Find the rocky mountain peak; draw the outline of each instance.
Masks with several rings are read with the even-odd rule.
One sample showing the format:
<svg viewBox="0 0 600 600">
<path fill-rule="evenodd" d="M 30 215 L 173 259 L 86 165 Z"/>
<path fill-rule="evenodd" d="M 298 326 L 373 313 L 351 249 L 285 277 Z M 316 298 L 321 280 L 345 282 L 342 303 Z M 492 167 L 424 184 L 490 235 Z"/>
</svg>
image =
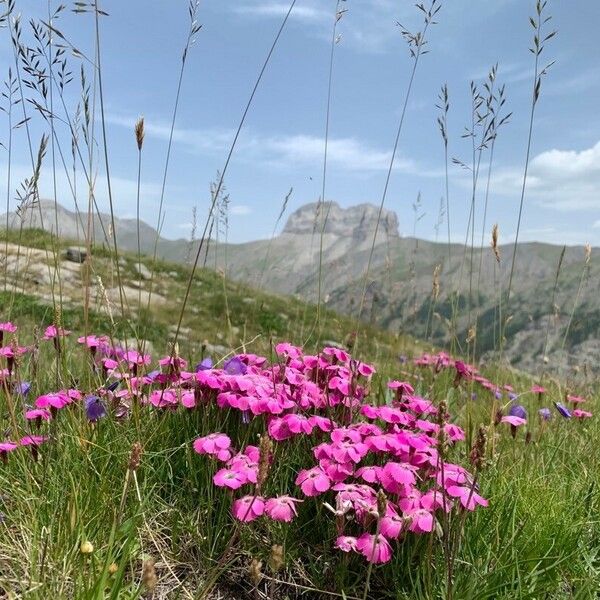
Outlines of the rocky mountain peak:
<svg viewBox="0 0 600 600">
<path fill-rule="evenodd" d="M 327 214 L 327 221 L 325 227 L 325 233 L 332 234 L 342 237 L 361 240 L 373 235 L 377 224 L 378 212 L 378 207 L 367 203 L 344 208 L 335 202 L 313 203 L 302 206 L 290 215 L 283 231 L 284 234 L 294 234 L 299 235 L 317 233 L 321 231 L 323 221 Z M 396 214 L 392 211 L 384 209 L 381 215 L 379 226 L 379 233 L 391 237 L 398 237 L 398 219 Z"/>
</svg>

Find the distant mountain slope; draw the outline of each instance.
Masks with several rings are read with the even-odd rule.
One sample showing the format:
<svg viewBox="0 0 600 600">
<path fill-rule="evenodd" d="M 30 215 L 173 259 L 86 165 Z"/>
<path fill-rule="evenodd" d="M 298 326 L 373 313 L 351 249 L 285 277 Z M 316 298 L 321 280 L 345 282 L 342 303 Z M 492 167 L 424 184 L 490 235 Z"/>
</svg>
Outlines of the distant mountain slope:
<svg viewBox="0 0 600 600">
<path fill-rule="evenodd" d="M 459 244 L 448 245 L 399 236 L 397 216 L 385 209 L 377 226 L 378 208 L 367 203 L 343 209 L 335 203 L 317 204 L 306 204 L 290 215 L 282 232 L 272 239 L 239 244 L 206 244 L 201 257 L 201 264 L 226 271 L 231 278 L 277 293 L 296 295 L 314 302 L 318 295 L 320 271 L 321 297 L 332 309 L 356 316 L 364 294 L 362 318 L 384 326 L 393 331 L 404 331 L 443 345 L 449 340 L 447 321 L 451 316 L 451 300 L 460 289 L 460 315 L 457 338 L 464 343 L 469 325 L 477 321 L 477 348 L 484 356 L 498 345 L 497 319 L 499 292 L 506 289 L 513 249 L 512 244 L 500 248 L 501 261 L 499 266 L 489 248 L 471 250 Z M 511 318 L 506 329 L 505 355 L 514 365 L 530 370 L 541 367 L 545 350 L 548 366 L 556 368 L 583 366 L 594 368 L 600 363 L 600 288 L 594 256 L 587 266 L 577 307 L 567 336 L 567 326 L 578 292 L 585 260 L 585 248 L 568 247 L 564 256 L 553 303 L 554 280 L 562 247 L 540 243 L 521 243 L 513 283 L 510 311 Z M 197 252 L 197 242 L 158 238 L 158 256 L 164 259 L 184 264 Z M 11 225 L 41 226 L 40 209 L 45 229 L 55 229 L 54 203 L 43 202 L 19 218 L 11 214 Z M 82 238 L 86 218 L 59 206 L 59 232 L 63 237 Z M 131 219 L 115 219 L 118 245 L 125 250 L 137 250 L 137 223 Z M 157 231 L 146 224 L 140 223 L 141 252 L 152 254 Z M 95 240 L 100 243 L 111 229 L 108 214 L 94 218 Z M 439 298 L 432 304 L 433 275 L 439 264 Z M 368 280 L 365 275 L 376 230 Z M 0 227 L 6 217 L 0 216 Z"/>
</svg>

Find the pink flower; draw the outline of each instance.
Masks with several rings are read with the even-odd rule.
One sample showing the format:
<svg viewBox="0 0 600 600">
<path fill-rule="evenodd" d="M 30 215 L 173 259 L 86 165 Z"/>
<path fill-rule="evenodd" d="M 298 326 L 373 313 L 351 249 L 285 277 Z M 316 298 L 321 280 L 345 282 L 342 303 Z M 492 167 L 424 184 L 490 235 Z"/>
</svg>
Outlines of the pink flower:
<svg viewBox="0 0 600 600">
<path fill-rule="evenodd" d="M 539 394 L 540 395 L 545 393 L 547 389 L 537 384 L 536 384 L 532 386 L 531 391 L 533 393 Z"/>
<path fill-rule="evenodd" d="M 485 507 L 489 504 L 487 500 L 475 492 L 475 491 L 472 487 L 458 486 L 448 486 L 445 491 L 452 497 L 459 498 L 462 505 L 468 510 L 473 511 L 476 507 L 477 504 Z"/>
<path fill-rule="evenodd" d="M 463 429 L 456 425 L 451 423 L 445 425 L 444 429 L 450 440 L 454 442 L 461 441 L 465 440 L 465 433 Z"/>
<path fill-rule="evenodd" d="M 502 423 L 507 423 L 514 427 L 516 427 L 524 425 L 527 421 L 526 419 L 520 417 L 509 415 L 508 416 L 504 416 L 500 419 Z"/>
<path fill-rule="evenodd" d="M 37 409 L 33 409 L 26 411 L 25 416 L 26 420 L 33 420 L 37 419 L 44 420 L 48 420 L 52 419 L 51 414 L 47 409 Z"/>
<path fill-rule="evenodd" d="M 320 467 L 315 467 L 308 470 L 301 470 L 298 475 L 295 483 L 301 487 L 303 493 L 307 496 L 316 496 L 327 491 L 331 485 L 330 479 Z"/>
<path fill-rule="evenodd" d="M 23 446 L 30 446 L 37 447 L 49 439 L 45 436 L 28 435 L 20 439 L 19 444 Z"/>
<path fill-rule="evenodd" d="M 331 457 L 340 463 L 345 463 L 350 462 L 359 463 L 368 452 L 368 447 L 365 443 L 346 441 L 344 442 L 331 444 L 330 447 Z"/>
<path fill-rule="evenodd" d="M 575 404 L 586 402 L 585 398 L 575 395 L 568 395 L 567 398 L 568 401 Z"/>
<path fill-rule="evenodd" d="M 229 460 L 231 457 L 231 440 L 226 434 L 220 433 L 214 433 L 207 436 L 196 439 L 193 443 L 194 450 L 199 454 L 206 454 L 214 456 L 220 460 Z"/>
<path fill-rule="evenodd" d="M 387 538 L 393 539 L 397 539 L 402 531 L 404 522 L 404 519 L 394 511 L 388 511 L 388 514 L 380 520 L 380 533 Z"/>
<path fill-rule="evenodd" d="M 593 415 L 591 412 L 580 409 L 574 409 L 572 413 L 574 417 L 581 419 L 591 418 Z"/>
<path fill-rule="evenodd" d="M 236 500 L 235 500 L 232 506 L 232 512 L 235 518 L 244 522 L 250 522 L 263 515 L 265 511 L 265 500 L 260 496 L 252 496 L 248 495 Z"/>
<path fill-rule="evenodd" d="M 49 393 L 41 396 L 37 398 L 35 402 L 35 406 L 40 409 L 45 408 L 61 409 L 69 403 L 69 396 L 64 392 L 59 392 L 55 393 Z"/>
<path fill-rule="evenodd" d="M 356 540 L 356 549 L 370 562 L 376 564 L 386 563 L 391 559 L 392 553 L 391 545 L 382 534 L 374 535 L 365 533 Z"/>
<path fill-rule="evenodd" d="M 178 403 L 178 398 L 176 392 L 172 390 L 168 389 L 166 390 L 154 390 L 150 395 L 149 402 L 154 406 L 158 408 L 163 408 L 169 406 L 175 407 Z"/>
<path fill-rule="evenodd" d="M 9 441 L 5 441 L 0 443 L 0 460 L 6 464 L 8 461 L 8 453 L 11 452 L 17 448 L 18 444 Z"/>
<path fill-rule="evenodd" d="M 16 326 L 11 322 L 2 322 L 4 323 L 0 323 L 0 345 L 1 347 L 4 336 L 4 333 L 15 333 L 17 330 L 17 326 Z"/>
<path fill-rule="evenodd" d="M 195 395 L 193 391 L 186 391 L 181 394 L 181 404 L 186 408 L 190 409 L 196 407 Z"/>
<path fill-rule="evenodd" d="M 70 334 L 71 332 L 61 327 L 58 328 L 54 325 L 49 325 L 45 330 L 43 338 L 45 340 L 49 340 L 54 339 L 60 337 L 64 337 Z"/>
<path fill-rule="evenodd" d="M 443 491 L 436 489 L 432 489 L 420 497 L 420 503 L 421 507 L 429 511 L 434 511 L 441 507 L 447 511 L 449 511 L 452 507 L 453 501 L 447 498 Z"/>
<path fill-rule="evenodd" d="M 373 375 L 376 371 L 374 367 L 365 363 L 360 362 L 362 363 L 358 363 L 357 370 L 360 374 L 367 378 Z"/>
<path fill-rule="evenodd" d="M 27 347 L 5 346 L 0 348 L 0 356 L 3 356 L 9 359 L 15 358 L 16 356 L 20 356 L 24 354 L 28 351 Z"/>
<path fill-rule="evenodd" d="M 388 388 L 396 391 L 396 399 L 400 401 L 403 395 L 413 394 L 414 390 L 413 386 L 409 383 L 396 380 L 388 382 Z"/>
<path fill-rule="evenodd" d="M 15 325 L 11 322 L 3 322 L 1 323 L 0 324 L 0 331 L 10 333 L 15 333 L 17 330 L 17 326 Z"/>
<path fill-rule="evenodd" d="M 406 513 L 406 516 L 410 518 L 409 530 L 415 533 L 428 533 L 434 530 L 434 521 L 432 513 L 424 509 L 414 509 Z"/>
<path fill-rule="evenodd" d="M 187 361 L 181 357 L 171 356 L 162 357 L 158 362 L 160 366 L 164 367 L 168 366 L 172 367 L 176 370 L 186 369 L 187 365 Z"/>
<path fill-rule="evenodd" d="M 327 356 L 334 356 L 339 362 L 345 363 L 350 359 L 349 355 L 343 350 L 339 348 L 333 347 L 325 347 L 323 350 L 323 354 Z"/>
<path fill-rule="evenodd" d="M 98 337 L 94 335 L 89 335 L 87 336 L 83 336 L 78 338 L 78 343 L 86 345 L 90 350 L 93 355 L 98 348 L 108 349 L 109 343 L 106 337 Z"/>
<path fill-rule="evenodd" d="M 213 483 L 219 487 L 228 487 L 231 489 L 239 489 L 240 487 L 248 482 L 247 477 L 242 473 L 236 470 L 222 468 L 213 476 Z"/>
<path fill-rule="evenodd" d="M 359 477 L 368 483 L 376 483 L 379 479 L 381 467 L 375 466 L 367 466 L 361 468 L 356 471 L 355 476 Z"/>
<path fill-rule="evenodd" d="M 336 540 L 334 546 L 335 547 L 345 552 L 357 551 L 357 538 L 350 536 L 339 536 Z"/>
<path fill-rule="evenodd" d="M 295 359 L 301 357 L 302 349 L 291 344 L 287 342 L 282 342 L 275 346 L 276 353 L 279 355 L 285 355 L 291 359 Z"/>
<path fill-rule="evenodd" d="M 384 489 L 392 493 L 397 493 L 402 490 L 402 486 L 411 486 L 415 484 L 416 480 L 414 469 L 411 465 L 395 462 L 387 462 L 380 472 L 379 477 Z"/>
<path fill-rule="evenodd" d="M 266 514 L 272 519 L 276 521 L 287 522 L 291 522 L 292 520 L 297 514 L 295 503 L 301 502 L 302 501 L 285 495 L 274 498 L 271 498 L 266 501 L 265 508 Z"/>
<path fill-rule="evenodd" d="M 151 359 L 150 355 L 141 354 L 135 350 L 130 350 L 125 353 L 123 357 L 128 363 L 129 368 L 131 369 L 135 366 L 142 366 L 151 364 Z"/>
<path fill-rule="evenodd" d="M 456 374 L 454 382 L 455 387 L 459 383 L 462 378 L 469 379 L 472 375 L 472 370 L 471 366 L 459 360 L 454 361 L 454 366 L 456 370 Z"/>
</svg>

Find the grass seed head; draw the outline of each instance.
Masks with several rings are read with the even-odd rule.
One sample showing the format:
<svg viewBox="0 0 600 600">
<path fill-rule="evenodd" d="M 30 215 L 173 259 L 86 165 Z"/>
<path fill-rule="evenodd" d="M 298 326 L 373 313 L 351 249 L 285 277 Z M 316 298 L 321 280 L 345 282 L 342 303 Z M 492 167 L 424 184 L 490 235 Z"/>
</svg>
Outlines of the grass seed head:
<svg viewBox="0 0 600 600">
<path fill-rule="evenodd" d="M 142 582 L 143 586 L 147 591 L 152 592 L 156 587 L 158 580 L 156 573 L 155 566 L 155 562 L 153 558 L 150 558 L 144 561 L 142 571 Z"/>
<path fill-rule="evenodd" d="M 262 573 L 262 561 L 255 558 L 253 558 L 250 564 L 249 568 L 249 572 L 250 578 L 255 587 L 260 583 L 263 576 Z"/>
<path fill-rule="evenodd" d="M 271 553 L 269 559 L 269 566 L 272 572 L 276 573 L 281 570 L 284 564 L 284 550 L 282 545 L 274 544 L 271 549 Z"/>
<path fill-rule="evenodd" d="M 500 253 L 498 245 L 498 232 L 499 234 L 498 224 L 494 224 L 492 230 L 492 234 L 491 247 L 497 262 L 499 264 L 501 259 L 500 257 Z"/>
<path fill-rule="evenodd" d="M 140 117 L 137 121 L 135 125 L 135 134 L 137 146 L 139 151 L 141 151 L 143 145 L 145 133 L 144 128 L 144 118 Z"/>
<path fill-rule="evenodd" d="M 131 471 L 135 471 L 139 468 L 141 461 L 141 457 L 143 449 L 141 443 L 136 441 L 132 446 L 130 454 L 128 466 Z"/>
</svg>

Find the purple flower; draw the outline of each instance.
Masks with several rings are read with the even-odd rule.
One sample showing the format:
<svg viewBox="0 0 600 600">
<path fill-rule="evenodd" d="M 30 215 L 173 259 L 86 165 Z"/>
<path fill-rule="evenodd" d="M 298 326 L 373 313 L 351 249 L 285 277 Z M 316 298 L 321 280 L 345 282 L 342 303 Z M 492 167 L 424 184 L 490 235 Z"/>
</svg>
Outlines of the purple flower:
<svg viewBox="0 0 600 600">
<path fill-rule="evenodd" d="M 17 383 L 15 384 L 14 389 L 15 393 L 22 395 L 23 397 L 27 397 L 32 387 L 30 382 L 22 381 L 24 382 Z"/>
<path fill-rule="evenodd" d="M 472 392 L 471 395 L 471 400 L 473 400 L 473 401 L 477 399 L 477 394 L 476 392 Z"/>
<path fill-rule="evenodd" d="M 101 400 L 98 396 L 87 396 L 84 400 L 84 404 L 87 417 L 90 422 L 95 422 L 102 418 L 106 416 L 107 412 L 105 407 Z"/>
<path fill-rule="evenodd" d="M 568 419 L 572 416 L 570 411 L 563 404 L 559 402 L 554 402 L 554 404 L 557 410 L 563 417 Z"/>
<path fill-rule="evenodd" d="M 201 362 L 196 365 L 195 369 L 196 373 L 204 370 L 209 370 L 213 368 L 213 362 L 211 358 L 207 357 L 208 358 L 204 358 Z"/>
<path fill-rule="evenodd" d="M 509 410 L 509 416 L 517 417 L 521 419 L 527 419 L 527 412 L 525 408 L 521 405 L 512 405 Z"/>
<path fill-rule="evenodd" d="M 109 384 L 108 383 L 105 387 L 106 390 L 109 391 L 115 391 L 120 384 L 120 381 L 116 381 Z"/>
<path fill-rule="evenodd" d="M 541 419 L 545 421 L 551 420 L 552 416 L 552 414 L 549 408 L 542 408 L 540 409 L 539 409 L 538 413 Z"/>
<path fill-rule="evenodd" d="M 161 371 L 159 370 L 155 370 L 153 371 L 152 371 L 147 374 L 147 378 L 152 382 L 153 382 L 161 375 Z"/>
<path fill-rule="evenodd" d="M 508 396 L 510 401 L 514 402 L 518 397 L 518 395 L 517 394 L 513 392 L 509 392 Z"/>
<path fill-rule="evenodd" d="M 498 390 L 495 390 L 494 394 L 496 399 L 499 400 L 503 399 L 502 398 L 502 392 Z"/>
<path fill-rule="evenodd" d="M 407 358 L 405 355 L 400 355 L 398 358 L 400 364 L 406 364 L 408 359 Z"/>
<path fill-rule="evenodd" d="M 247 367 L 240 358 L 236 356 L 226 361 L 223 366 L 223 370 L 230 375 L 243 375 L 247 372 Z"/>
</svg>

